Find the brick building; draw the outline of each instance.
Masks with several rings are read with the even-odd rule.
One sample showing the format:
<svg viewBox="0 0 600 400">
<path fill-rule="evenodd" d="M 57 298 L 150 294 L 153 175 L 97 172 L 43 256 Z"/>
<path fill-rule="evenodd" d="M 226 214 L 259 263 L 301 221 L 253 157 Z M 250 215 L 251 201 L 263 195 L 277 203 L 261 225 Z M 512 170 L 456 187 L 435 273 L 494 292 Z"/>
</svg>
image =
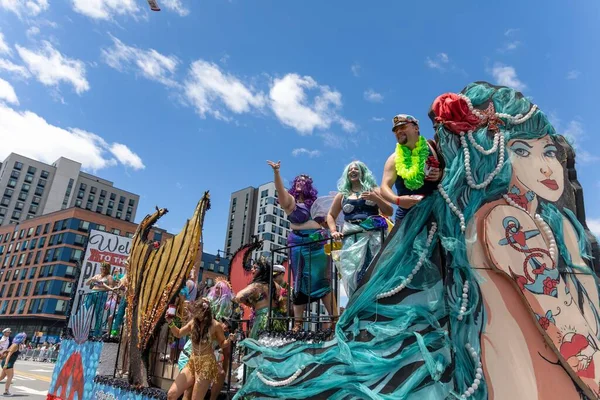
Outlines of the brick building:
<svg viewBox="0 0 600 400">
<path fill-rule="evenodd" d="M 91 228 L 123 236 L 132 237 L 137 227 L 136 224 L 105 215 L 100 213 L 74 207 L 13 224 L 0 227 L 0 328 L 10 327 L 13 332 L 24 331 L 32 338 L 34 332 L 43 332 L 50 336 L 58 336 L 65 325 L 70 301 L 76 289 L 80 263 L 84 256 L 87 237 Z M 168 234 L 163 230 L 156 228 L 149 236 L 161 242 Z"/>
</svg>

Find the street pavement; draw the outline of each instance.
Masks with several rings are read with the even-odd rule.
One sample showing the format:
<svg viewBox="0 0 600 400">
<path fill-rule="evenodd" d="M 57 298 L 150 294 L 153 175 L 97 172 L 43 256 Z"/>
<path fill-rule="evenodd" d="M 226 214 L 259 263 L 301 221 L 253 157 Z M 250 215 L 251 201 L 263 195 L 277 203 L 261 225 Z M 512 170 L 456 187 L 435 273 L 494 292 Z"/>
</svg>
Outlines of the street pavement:
<svg viewBox="0 0 600 400">
<path fill-rule="evenodd" d="M 18 360 L 15 365 L 15 374 L 10 389 L 15 398 L 42 400 L 46 398 L 55 364 L 49 363 Z M 0 382 L 0 399 L 3 398 L 5 380 Z"/>
</svg>

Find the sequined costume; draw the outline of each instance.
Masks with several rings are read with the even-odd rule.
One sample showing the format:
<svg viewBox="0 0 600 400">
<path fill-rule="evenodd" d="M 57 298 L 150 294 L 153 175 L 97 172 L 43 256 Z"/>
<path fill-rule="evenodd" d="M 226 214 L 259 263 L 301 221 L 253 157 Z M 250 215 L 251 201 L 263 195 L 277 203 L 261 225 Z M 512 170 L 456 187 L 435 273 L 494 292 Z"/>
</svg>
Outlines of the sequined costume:
<svg viewBox="0 0 600 400">
<path fill-rule="evenodd" d="M 343 232 L 344 236 L 342 250 L 333 252 L 333 257 L 345 288 L 348 296 L 352 296 L 373 258 L 380 250 L 387 231 L 388 224 L 385 218 L 379 216 L 379 209 L 377 205 L 362 199 L 354 199 L 344 198 L 342 204 L 342 209 L 344 216 Z"/>
<path fill-rule="evenodd" d="M 196 382 L 207 380 L 213 383 L 216 383 L 218 378 L 219 372 L 217 362 L 214 353 L 211 351 L 208 354 L 207 351 L 211 350 L 212 342 L 210 335 L 209 338 L 202 339 L 199 348 L 192 343 L 192 353 L 187 364 L 188 368 L 195 378 Z"/>
<path fill-rule="evenodd" d="M 261 331 L 267 330 L 268 326 L 268 307 L 263 307 L 265 308 L 260 309 L 255 312 L 255 317 L 250 334 L 249 338 L 257 339 Z M 285 316 L 277 309 L 273 309 L 272 312 L 273 316 L 272 321 L 270 332 L 283 332 L 287 330 L 286 321 L 283 319 L 278 319 Z"/>
</svg>

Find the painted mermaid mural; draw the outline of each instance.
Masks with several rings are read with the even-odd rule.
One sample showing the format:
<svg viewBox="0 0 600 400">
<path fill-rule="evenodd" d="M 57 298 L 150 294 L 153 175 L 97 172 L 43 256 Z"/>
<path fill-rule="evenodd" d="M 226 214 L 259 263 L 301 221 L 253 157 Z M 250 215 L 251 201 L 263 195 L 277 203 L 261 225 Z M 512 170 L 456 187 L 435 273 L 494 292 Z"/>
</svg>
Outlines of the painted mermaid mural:
<svg viewBox="0 0 600 400">
<path fill-rule="evenodd" d="M 599 397 L 600 363 L 599 357 L 600 303 L 596 278 L 591 269 L 585 229 L 575 216 L 576 183 L 568 179 L 566 167 L 574 153 L 562 136 L 558 135 L 542 111 L 516 91 L 479 82 L 469 85 L 459 94 L 446 94 L 437 98 L 429 112 L 435 127 L 438 150 L 447 164 L 437 192 L 416 204 L 374 262 L 340 318 L 334 338 L 319 344 L 268 337 L 244 342 L 249 351 L 245 363 L 256 368 L 239 394 L 270 398 L 473 399 L 593 399 Z"/>
<path fill-rule="evenodd" d="M 464 338 L 472 325 L 479 328 L 479 346 L 475 348 L 480 358 L 487 388 L 487 398 L 579 399 L 581 391 L 590 398 L 597 398 L 599 393 L 600 364 L 598 351 L 600 321 L 597 279 L 586 262 L 589 252 L 584 230 L 572 211 L 575 204 L 574 193 L 565 168 L 569 146 L 562 136 L 557 134 L 545 115 L 532 103 L 514 90 L 481 83 L 468 86 L 461 95 L 451 94 L 441 95 L 434 103 L 432 109 L 437 126 L 439 145 L 448 165 L 447 174 L 453 178 L 442 181 L 443 196 L 454 218 L 446 213 L 448 236 L 459 235 L 452 227 L 461 218 L 467 221 L 465 235 L 467 269 L 459 264 L 465 260 L 461 245 L 452 250 L 450 297 L 455 293 L 461 294 L 451 303 L 456 319 L 451 334 Z M 467 289 L 464 297 L 459 289 L 461 284 Z"/>
</svg>

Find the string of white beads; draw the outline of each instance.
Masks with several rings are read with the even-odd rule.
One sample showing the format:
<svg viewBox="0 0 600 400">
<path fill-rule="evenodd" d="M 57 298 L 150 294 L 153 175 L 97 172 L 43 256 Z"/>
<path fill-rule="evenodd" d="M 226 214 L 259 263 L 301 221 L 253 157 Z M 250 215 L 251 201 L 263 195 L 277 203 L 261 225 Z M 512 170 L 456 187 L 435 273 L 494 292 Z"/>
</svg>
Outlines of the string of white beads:
<svg viewBox="0 0 600 400">
<path fill-rule="evenodd" d="M 522 124 L 532 117 L 538 107 L 534 104 L 529 110 L 527 114 L 524 116 L 522 114 L 518 114 L 514 116 L 504 113 L 496 113 L 497 116 L 501 118 L 505 119 L 509 121 L 514 125 Z"/>
<path fill-rule="evenodd" d="M 276 387 L 286 386 L 290 384 L 300 376 L 303 371 L 306 368 L 303 364 L 295 373 L 286 379 L 281 381 L 277 381 L 271 380 L 265 377 L 261 372 L 257 372 L 257 375 L 260 380 L 264 383 L 269 386 Z"/>
<path fill-rule="evenodd" d="M 495 168 L 486 178 L 482 183 L 475 183 L 472 175 L 472 171 L 470 163 L 470 155 L 467 143 L 467 141 L 464 136 L 464 132 L 460 132 L 460 139 L 463 150 L 467 183 L 471 188 L 479 190 L 484 188 L 488 186 L 500 171 L 504 163 L 504 151 L 505 147 L 504 138 L 502 134 L 499 143 L 499 151 L 498 160 L 497 164 Z"/>
<path fill-rule="evenodd" d="M 493 144 L 491 148 L 486 150 L 479 144 L 475 140 L 473 136 L 473 132 L 474 131 L 470 130 L 467 132 L 467 136 L 471 144 L 476 150 L 485 155 L 489 155 L 496 152 L 499 144 L 500 138 L 502 134 L 498 129 L 494 135 Z"/>
<path fill-rule="evenodd" d="M 438 190 L 454 214 L 459 218 L 460 222 L 460 226 L 461 232 L 465 233 L 466 227 L 465 218 L 463 213 L 460 210 L 452 201 L 447 193 L 441 184 L 438 184 Z"/>
<path fill-rule="evenodd" d="M 377 300 L 393 296 L 410 284 L 415 275 L 419 272 L 428 254 L 429 248 L 433 240 L 433 236 L 437 230 L 437 225 L 434 221 L 429 231 L 425 247 L 420 255 L 416 265 L 408 276 L 402 281 L 400 285 L 386 292 L 381 293 L 376 296 Z"/>
<path fill-rule="evenodd" d="M 468 303 L 469 282 L 466 280 L 463 285 L 462 292 L 462 298 L 461 307 L 459 311 L 459 313 L 457 317 L 458 320 L 462 321 L 464 317 L 464 314 L 466 311 Z"/>
<path fill-rule="evenodd" d="M 505 193 L 503 196 L 506 202 L 510 205 L 530 214 L 542 229 L 544 234 L 545 238 L 549 244 L 549 251 L 551 259 L 555 262 L 555 257 L 557 253 L 557 246 L 551 229 L 548 225 L 539 214 L 532 215 L 528 210 L 519 205 L 514 201 Z"/>
<path fill-rule="evenodd" d="M 476 366 L 477 364 L 475 377 L 474 381 L 468 389 L 462 394 L 461 398 L 468 398 L 475 393 L 481 383 L 481 379 L 483 378 L 483 373 L 482 364 L 477 353 L 468 342 L 465 346 L 467 350 L 470 354 L 473 359 Z"/>
</svg>

